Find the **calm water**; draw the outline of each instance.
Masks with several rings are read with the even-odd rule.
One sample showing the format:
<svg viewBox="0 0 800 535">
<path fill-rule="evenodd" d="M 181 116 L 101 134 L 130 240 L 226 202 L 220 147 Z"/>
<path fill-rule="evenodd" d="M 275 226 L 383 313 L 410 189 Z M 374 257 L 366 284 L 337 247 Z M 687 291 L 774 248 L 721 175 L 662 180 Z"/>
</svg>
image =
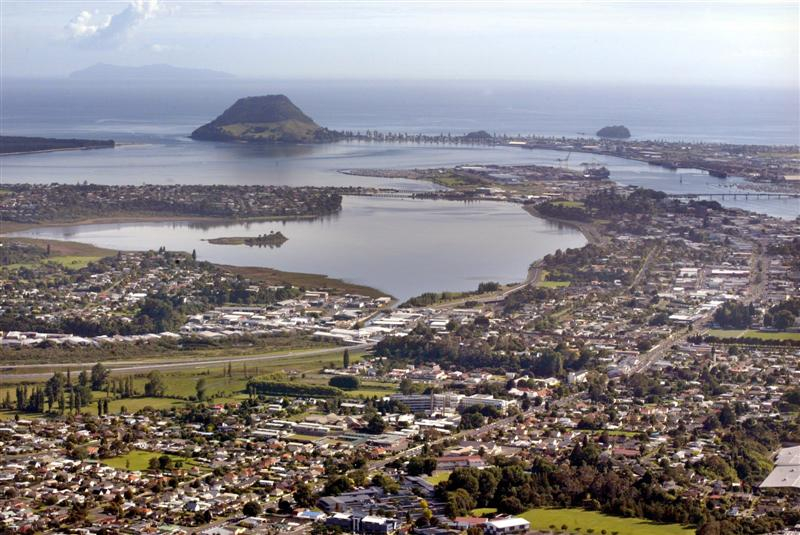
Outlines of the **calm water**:
<svg viewBox="0 0 800 535">
<path fill-rule="evenodd" d="M 557 88 L 520 84 L 319 83 L 238 81 L 192 87 L 103 86 L 66 82 L 5 80 L 0 92 L 0 116 L 3 134 L 112 138 L 129 144 L 110 150 L 82 151 L 0 157 L 0 182 L 88 182 L 110 184 L 170 183 L 205 184 L 359 185 L 428 190 L 434 186 L 421 182 L 357 177 L 341 174 L 339 169 L 436 167 L 475 163 L 559 165 L 564 153 L 507 147 L 451 146 L 349 142 L 312 146 L 261 147 L 191 141 L 186 136 L 197 126 L 213 118 L 240 96 L 284 92 L 321 124 L 337 129 L 460 133 L 480 129 L 501 133 L 529 133 L 570 136 L 609 124 L 626 123 L 637 137 L 782 144 L 798 142 L 797 91 Z M 201 258 L 217 262 L 321 273 L 380 288 L 402 299 L 429 290 L 473 290 L 481 280 L 515 281 L 523 279 L 530 262 L 558 248 L 581 246 L 584 237 L 570 229 L 559 229 L 526 214 L 519 206 L 491 203 L 467 204 L 447 202 L 346 198 L 341 215 L 316 222 L 288 222 L 281 229 L 290 239 L 280 250 L 211 245 L 201 239 L 223 236 L 252 236 L 278 228 L 272 223 L 205 229 L 179 224 L 85 226 L 37 230 L 26 235 L 83 241 L 114 249 L 166 248 L 197 251 Z M 573 153 L 569 164 L 600 163 L 609 168 L 614 181 L 676 193 L 728 192 L 740 179 L 717 180 L 698 170 L 671 171 L 617 158 Z M 765 201 L 722 201 L 727 204 L 789 219 L 800 215 L 800 199 Z"/>
<path fill-rule="evenodd" d="M 352 142 L 318 145 L 267 147 L 194 141 L 184 137 L 175 137 L 154 143 L 124 146 L 114 149 L 49 153 L 0 157 L 0 180 L 7 182 L 35 182 L 39 183 L 88 181 L 92 183 L 118 184 L 165 183 L 203 184 L 264 184 L 332 186 L 358 185 L 430 190 L 431 184 L 405 180 L 393 180 L 345 175 L 337 170 L 353 168 L 394 168 L 398 169 L 447 166 L 474 163 L 561 165 L 564 152 L 524 149 L 512 147 L 452 146 Z M 719 193 L 731 191 L 741 178 L 716 179 L 701 171 L 688 169 L 672 171 L 638 162 L 612 157 L 573 153 L 569 162 L 570 167 L 578 169 L 585 163 L 601 163 L 610 169 L 612 179 L 622 184 L 646 187 L 672 193 Z M 784 218 L 800 216 L 800 199 L 728 201 L 720 201 L 727 206 L 743 208 Z"/>
<path fill-rule="evenodd" d="M 109 85 L 63 80 L 5 80 L 0 89 L 0 116 L 5 132 L 36 135 L 97 135 L 125 141 L 184 135 L 218 115 L 239 97 L 283 92 L 321 125 L 344 130 L 364 131 L 368 129 L 432 133 L 463 133 L 480 129 L 498 133 L 573 136 L 579 133 L 593 133 L 608 124 L 626 124 L 635 138 L 696 140 L 770 144 L 797 144 L 800 139 L 800 96 L 797 89 L 706 88 L 646 86 L 558 85 L 528 82 L 459 81 L 455 82 L 383 81 L 274 81 L 238 80 L 187 85 L 173 84 L 139 84 Z"/>
<path fill-rule="evenodd" d="M 583 236 L 571 229 L 554 225 L 532 217 L 518 205 L 495 202 L 461 203 L 442 201 L 346 197 L 340 215 L 314 221 L 268 222 L 205 228 L 183 223 L 93 225 L 45 228 L 18 234 L 33 237 L 80 241 L 119 250 L 155 249 L 163 245 L 172 250 L 197 250 L 198 258 L 218 263 L 273 267 L 281 270 L 319 273 L 378 288 L 402 300 L 425 291 L 474 290 L 479 282 L 492 280 L 505 283 L 523 280 L 530 262 L 558 248 L 579 247 L 585 243 Z M 227 236 L 254 236 L 278 229 L 290 239 L 276 249 L 210 244 L 203 239 Z"/>
</svg>

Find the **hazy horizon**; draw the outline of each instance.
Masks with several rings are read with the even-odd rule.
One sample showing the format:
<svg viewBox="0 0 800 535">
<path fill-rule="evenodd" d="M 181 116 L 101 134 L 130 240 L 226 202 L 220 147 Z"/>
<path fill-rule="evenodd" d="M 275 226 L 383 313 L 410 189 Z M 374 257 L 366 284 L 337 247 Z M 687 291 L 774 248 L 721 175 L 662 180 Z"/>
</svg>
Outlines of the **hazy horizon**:
<svg viewBox="0 0 800 535">
<path fill-rule="evenodd" d="M 798 35 L 800 8 L 796 2 L 562 2 L 514 2 L 501 4 L 482 2 L 355 2 L 333 3 L 315 1 L 195 2 L 160 0 L 109 1 L 45 1 L 35 3 L 5 0 L 0 5 L 2 78 L 59 78 L 97 63 L 132 66 L 159 64 L 227 72 L 247 80 L 309 80 L 520 81 L 557 84 L 716 86 L 798 89 Z"/>
</svg>

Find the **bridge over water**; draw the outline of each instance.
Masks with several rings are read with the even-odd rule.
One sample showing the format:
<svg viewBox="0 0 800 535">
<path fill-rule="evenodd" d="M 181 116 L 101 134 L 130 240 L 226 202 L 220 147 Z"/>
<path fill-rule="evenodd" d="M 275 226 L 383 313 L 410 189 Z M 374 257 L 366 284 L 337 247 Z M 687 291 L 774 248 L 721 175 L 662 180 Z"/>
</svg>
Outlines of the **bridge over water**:
<svg viewBox="0 0 800 535">
<path fill-rule="evenodd" d="M 711 200 L 718 199 L 723 200 L 748 199 L 800 199 L 800 193 L 754 192 L 706 193 L 692 193 L 670 194 L 667 197 L 677 199 L 707 199 Z M 435 191 L 429 191 L 411 190 L 388 188 L 387 189 L 379 188 L 370 189 L 364 188 L 343 192 L 344 195 L 392 198 L 446 198 L 449 192 L 447 190 Z"/>
<path fill-rule="evenodd" d="M 682 199 L 707 199 L 711 200 L 716 199 L 756 199 L 783 199 L 800 198 L 800 193 L 785 193 L 763 192 L 737 192 L 735 193 L 693 193 L 671 194 L 667 196 L 671 198 Z"/>
</svg>

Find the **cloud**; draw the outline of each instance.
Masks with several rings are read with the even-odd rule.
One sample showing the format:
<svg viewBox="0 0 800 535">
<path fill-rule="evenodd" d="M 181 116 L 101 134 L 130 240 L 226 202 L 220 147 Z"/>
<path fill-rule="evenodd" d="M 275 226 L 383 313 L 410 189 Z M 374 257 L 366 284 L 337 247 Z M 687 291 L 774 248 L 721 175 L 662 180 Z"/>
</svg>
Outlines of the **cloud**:
<svg viewBox="0 0 800 535">
<path fill-rule="evenodd" d="M 82 11 L 67 24 L 66 29 L 68 36 L 73 40 L 83 46 L 105 48 L 116 48 L 125 42 L 135 27 L 144 21 L 153 18 L 160 12 L 164 11 L 164 6 L 157 0 L 132 0 L 123 10 L 116 14 L 103 16 L 96 12 Z"/>
</svg>

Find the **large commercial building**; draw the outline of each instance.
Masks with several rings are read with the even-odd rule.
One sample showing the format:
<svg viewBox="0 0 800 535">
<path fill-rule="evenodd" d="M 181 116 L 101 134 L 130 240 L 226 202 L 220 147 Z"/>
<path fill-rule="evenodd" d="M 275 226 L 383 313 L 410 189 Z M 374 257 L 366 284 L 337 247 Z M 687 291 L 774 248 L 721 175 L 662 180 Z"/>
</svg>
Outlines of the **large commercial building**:
<svg viewBox="0 0 800 535">
<path fill-rule="evenodd" d="M 491 395 L 476 394 L 468 396 L 449 392 L 431 394 L 394 394 L 390 396 L 391 400 L 404 404 L 414 413 L 450 413 L 474 406 L 491 406 L 503 412 L 507 411 L 516 401 L 495 398 Z"/>
<path fill-rule="evenodd" d="M 325 522 L 327 526 L 340 528 L 346 532 L 357 533 L 367 535 L 388 535 L 393 533 L 398 530 L 400 523 L 395 519 L 371 515 L 363 516 L 352 513 L 335 513 L 328 517 Z"/>
<path fill-rule="evenodd" d="M 405 405 L 414 413 L 455 412 L 459 406 L 461 399 L 465 397 L 461 394 L 449 393 L 440 393 L 436 394 L 395 394 L 389 397 L 392 400 Z"/>
<path fill-rule="evenodd" d="M 761 488 L 790 488 L 800 489 L 800 446 L 787 447 L 780 450 L 775 461 L 773 470 L 761 484 Z"/>
<path fill-rule="evenodd" d="M 466 408 L 478 405 L 490 406 L 504 412 L 513 404 L 516 403 L 512 400 L 508 400 L 495 398 L 491 395 L 475 394 L 473 395 L 464 397 L 460 400 L 460 404 L 459 408 Z"/>
</svg>

